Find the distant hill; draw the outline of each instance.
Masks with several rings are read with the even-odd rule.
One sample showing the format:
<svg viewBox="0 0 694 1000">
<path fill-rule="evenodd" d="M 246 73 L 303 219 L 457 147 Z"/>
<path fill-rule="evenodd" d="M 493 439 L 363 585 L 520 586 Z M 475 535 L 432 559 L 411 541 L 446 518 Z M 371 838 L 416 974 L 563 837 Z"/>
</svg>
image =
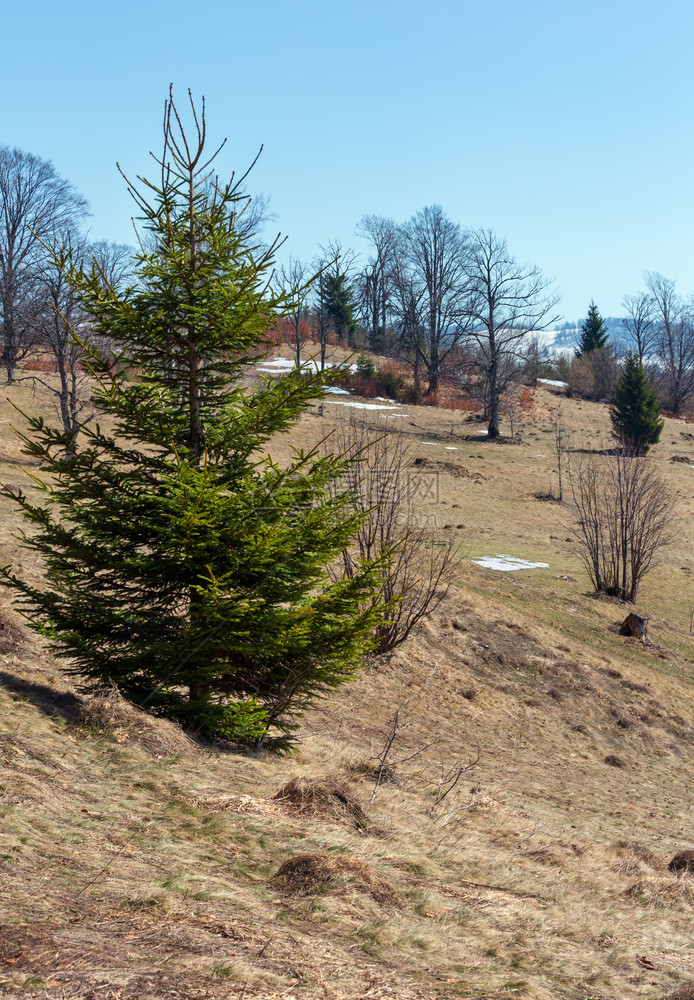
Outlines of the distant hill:
<svg viewBox="0 0 694 1000">
<path fill-rule="evenodd" d="M 578 345 L 580 341 L 583 319 L 576 321 L 565 321 L 554 330 L 543 332 L 539 337 L 541 344 L 552 352 L 559 351 L 573 351 Z M 621 318 L 615 317 L 603 317 L 604 322 L 613 345 L 618 346 L 622 343 L 624 336 L 624 328 Z"/>
</svg>

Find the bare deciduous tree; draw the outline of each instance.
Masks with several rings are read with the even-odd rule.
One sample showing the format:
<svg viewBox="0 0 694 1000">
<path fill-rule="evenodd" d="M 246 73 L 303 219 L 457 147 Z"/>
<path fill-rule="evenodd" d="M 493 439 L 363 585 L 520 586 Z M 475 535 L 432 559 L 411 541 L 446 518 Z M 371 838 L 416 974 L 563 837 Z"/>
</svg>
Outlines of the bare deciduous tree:
<svg viewBox="0 0 694 1000">
<path fill-rule="evenodd" d="M 559 318 L 553 311 L 559 297 L 550 293 L 550 284 L 537 267 L 518 263 L 509 251 L 506 241 L 496 236 L 492 230 L 479 229 L 471 234 L 467 266 L 468 292 L 469 336 L 475 346 L 470 356 L 473 370 L 487 387 L 489 438 L 499 436 L 499 398 L 519 375 L 519 366 L 523 358 L 523 347 L 528 335 L 547 328 Z"/>
<path fill-rule="evenodd" d="M 425 337 L 414 345 L 428 376 L 428 391 L 433 392 L 438 389 L 443 366 L 449 353 L 463 341 L 467 333 L 467 318 L 466 307 L 468 284 L 467 264 L 468 250 L 467 237 L 458 224 L 451 221 L 439 205 L 424 207 L 401 228 L 403 237 L 401 275 L 409 290 L 406 299 L 410 302 L 417 301 L 419 322 L 423 324 L 426 332 Z"/>
<path fill-rule="evenodd" d="M 646 283 L 652 299 L 657 317 L 657 330 L 655 338 L 656 352 L 660 368 L 660 381 L 665 404 L 674 414 L 678 414 L 684 405 L 694 394 L 694 319 L 692 311 L 675 291 L 675 282 L 657 273 L 648 272 L 646 276 Z"/>
<path fill-rule="evenodd" d="M 577 520 L 573 528 L 577 553 L 584 565 L 596 592 L 608 594 L 626 601 L 635 602 L 642 579 L 655 563 L 661 550 L 673 539 L 675 500 L 650 456 L 638 457 L 622 452 L 592 456 L 568 471 L 572 498 L 569 504 Z"/>
<path fill-rule="evenodd" d="M 396 286 L 397 263 L 401 238 L 398 228 L 393 220 L 375 215 L 365 215 L 358 224 L 357 233 L 369 242 L 373 251 L 370 258 L 358 279 L 360 306 L 362 318 L 368 330 L 371 349 L 377 353 L 383 353 Z"/>
<path fill-rule="evenodd" d="M 9 383 L 14 380 L 16 367 L 33 345 L 36 334 L 36 322 L 45 304 L 36 298 L 41 293 L 37 286 L 37 267 L 46 257 L 44 243 L 59 229 L 74 228 L 86 214 L 86 203 L 68 182 L 58 175 L 51 163 L 16 149 L 3 146 L 0 150 L 0 311 L 3 338 L 2 359 Z"/>
<path fill-rule="evenodd" d="M 72 455 L 79 430 L 91 418 L 83 416 L 89 393 L 88 377 L 82 365 L 85 353 L 82 340 L 90 331 L 78 297 L 68 277 L 69 267 L 87 268 L 90 258 L 93 270 L 104 287 L 117 288 L 122 286 L 130 271 L 132 256 L 132 248 L 103 241 L 90 246 L 80 233 L 74 234 L 69 228 L 53 234 L 53 258 L 44 260 L 37 265 L 36 282 L 43 308 L 36 325 L 35 348 L 52 358 L 58 378 L 58 385 L 35 374 L 31 377 L 37 379 L 56 395 L 61 422 L 68 441 L 67 453 Z"/>
<path fill-rule="evenodd" d="M 350 457 L 345 485 L 353 492 L 355 506 L 364 514 L 364 521 L 356 536 L 354 550 L 344 552 L 336 574 L 351 576 L 359 563 L 389 553 L 390 559 L 384 571 L 382 593 L 390 605 L 374 651 L 379 655 L 397 647 L 407 638 L 424 615 L 435 610 L 447 594 L 459 560 L 454 541 L 437 542 L 431 530 L 436 494 L 436 477 L 413 468 L 411 449 L 402 437 L 387 433 L 384 426 L 370 429 L 353 418 L 330 438 L 332 449 Z M 427 501 L 431 504 L 432 516 L 427 518 Z"/>
<path fill-rule="evenodd" d="M 566 442 L 566 430 L 563 423 L 561 408 L 554 411 L 552 425 L 558 476 L 558 501 L 563 502 L 563 477 L 567 447 Z"/>
<path fill-rule="evenodd" d="M 276 284 L 279 291 L 284 291 L 286 296 L 287 310 L 286 314 L 292 325 L 294 333 L 294 347 L 297 367 L 301 365 L 301 351 L 308 339 L 308 335 L 304 332 L 306 327 L 301 328 L 307 312 L 307 304 L 311 289 L 311 274 L 307 264 L 290 256 L 287 266 L 282 265 L 277 274 Z"/>
<path fill-rule="evenodd" d="M 653 297 L 645 292 L 641 292 L 637 294 L 624 296 L 622 304 L 626 314 L 621 318 L 628 339 L 642 364 L 654 349 L 657 337 L 657 328 Z"/>
<path fill-rule="evenodd" d="M 397 343 L 400 352 L 413 361 L 413 379 L 418 391 L 421 385 L 421 359 L 426 357 L 427 329 L 424 314 L 424 290 L 407 268 L 400 256 L 396 262 L 396 268 L 394 277 L 395 289 L 393 308 L 397 330 Z"/>
</svg>

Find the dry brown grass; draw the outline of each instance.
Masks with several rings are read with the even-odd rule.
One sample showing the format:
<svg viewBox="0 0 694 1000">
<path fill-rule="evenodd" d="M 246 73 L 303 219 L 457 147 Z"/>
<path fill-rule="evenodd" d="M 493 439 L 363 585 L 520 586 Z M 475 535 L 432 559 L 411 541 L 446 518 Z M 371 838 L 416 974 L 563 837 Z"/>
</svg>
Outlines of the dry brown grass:
<svg viewBox="0 0 694 1000">
<path fill-rule="evenodd" d="M 666 865 L 676 852 L 692 847 L 691 790 L 694 785 L 694 644 L 688 610 L 694 603 L 694 540 L 686 532 L 642 588 L 653 648 L 619 637 L 622 605 L 593 598 L 569 544 L 562 506 L 535 500 L 553 477 L 550 412 L 560 404 L 575 448 L 597 448 L 609 425 L 605 407 L 556 398 L 539 389 L 522 427 L 523 447 L 465 439 L 475 425 L 454 412 L 402 406 L 391 433 L 409 435 L 438 484 L 434 532 L 456 532 L 471 556 L 503 552 L 551 564 L 547 570 L 498 574 L 467 562 L 448 600 L 403 648 L 377 662 L 303 719 L 297 752 L 287 759 L 224 753 L 193 744 L 173 726 L 147 717 L 109 693 L 86 700 L 36 637 L 30 636 L 0 594 L 0 888 L 0 996 L 46 1000 L 228 1000 L 327 1000 L 530 997 L 534 1000 L 685 1000 L 694 978 L 691 926 L 693 876 L 668 873 Z M 380 788 L 376 802 L 366 807 L 374 782 L 371 754 L 397 708 L 420 686 L 436 663 L 434 679 L 413 702 L 399 756 L 433 743 Z M 669 457 L 694 452 L 685 424 L 669 419 L 655 454 L 679 499 L 685 521 L 694 515 L 692 468 Z M 328 402 L 303 418 L 295 432 L 272 444 L 277 457 L 312 442 L 350 411 Z M 0 436 L 0 478 L 31 489 L 29 468 L 9 433 Z M 480 746 L 480 762 L 443 803 L 433 804 L 437 778 Z M 0 500 L 2 562 L 17 559 L 14 512 Z M 25 385 L 10 390 L 25 407 L 50 411 L 50 403 Z M 21 556 L 23 573 L 38 580 L 41 568 L 30 553 Z M 628 762 L 626 769 L 604 764 L 609 754 Z M 380 835 L 365 838 L 361 815 Z"/>
</svg>

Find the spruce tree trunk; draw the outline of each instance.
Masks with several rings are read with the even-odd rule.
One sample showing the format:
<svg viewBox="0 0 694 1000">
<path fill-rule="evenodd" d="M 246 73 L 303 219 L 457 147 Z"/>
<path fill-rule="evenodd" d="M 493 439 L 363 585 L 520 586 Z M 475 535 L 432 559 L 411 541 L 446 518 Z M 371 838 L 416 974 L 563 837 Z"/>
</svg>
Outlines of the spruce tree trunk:
<svg viewBox="0 0 694 1000">
<path fill-rule="evenodd" d="M 189 341 L 188 364 L 189 379 L 188 384 L 189 434 L 190 447 L 194 459 L 193 466 L 198 467 L 200 463 L 202 432 L 200 410 L 199 363 L 199 359 L 194 346 Z"/>
</svg>

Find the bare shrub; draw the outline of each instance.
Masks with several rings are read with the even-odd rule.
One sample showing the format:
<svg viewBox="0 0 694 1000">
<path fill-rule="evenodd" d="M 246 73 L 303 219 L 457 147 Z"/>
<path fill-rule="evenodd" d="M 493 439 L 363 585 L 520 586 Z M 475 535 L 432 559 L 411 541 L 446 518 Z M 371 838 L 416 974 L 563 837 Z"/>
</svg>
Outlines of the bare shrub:
<svg viewBox="0 0 694 1000">
<path fill-rule="evenodd" d="M 626 601 L 635 602 L 642 579 L 655 564 L 661 549 L 673 540 L 675 499 L 649 456 L 637 457 L 625 451 L 619 453 L 594 456 L 568 471 L 572 498 L 569 504 L 577 520 L 573 528 L 576 552 L 586 568 L 596 592 L 610 595 Z"/>
<path fill-rule="evenodd" d="M 447 798 L 458 786 L 464 774 L 476 767 L 480 759 L 480 747 L 476 748 L 475 758 L 471 755 L 464 759 L 457 759 L 452 763 L 441 756 L 435 768 L 435 774 L 431 773 L 431 760 L 423 756 L 438 740 L 433 740 L 413 745 L 411 740 L 408 747 L 401 747 L 402 737 L 411 724 L 408 711 L 411 704 L 429 684 L 436 671 L 436 665 L 424 682 L 395 712 L 389 727 L 382 731 L 383 744 L 378 752 L 372 740 L 371 758 L 374 763 L 375 782 L 370 802 L 375 800 L 381 785 L 386 781 L 393 781 L 402 776 L 410 783 L 415 783 L 432 789 L 434 794 L 432 810 Z M 446 825 L 452 817 L 471 806 L 467 805 L 452 809 L 442 825 Z M 414 772 L 410 769 L 401 772 L 402 766 L 416 760 L 421 764 Z"/>
<path fill-rule="evenodd" d="M 433 532 L 437 495 L 437 472 L 414 471 L 411 448 L 403 438 L 387 432 L 383 425 L 372 430 L 352 417 L 330 440 L 330 448 L 347 456 L 349 460 L 345 479 L 339 488 L 347 487 L 353 494 L 355 507 L 365 516 L 352 549 L 343 551 L 340 561 L 333 569 L 335 576 L 352 576 L 361 561 L 388 556 L 383 573 L 382 594 L 389 605 L 374 651 L 377 655 L 390 651 L 404 642 L 423 616 L 434 611 L 446 596 L 459 562 L 458 551 L 454 540 L 437 541 Z"/>
<path fill-rule="evenodd" d="M 608 347 L 593 350 L 574 358 L 571 363 L 567 378 L 568 396 L 578 396 L 586 399 L 598 401 L 609 401 L 613 399 L 615 386 L 619 375 L 619 364 L 612 349 Z"/>
<path fill-rule="evenodd" d="M 412 702 L 428 685 L 437 669 L 436 665 L 431 673 L 424 682 L 395 712 L 389 727 L 382 732 L 383 742 L 381 748 L 377 753 L 372 740 L 371 758 L 377 765 L 375 783 L 371 798 L 371 803 L 375 800 L 384 775 L 394 773 L 396 768 L 422 754 L 432 743 L 423 744 L 410 751 L 405 751 L 405 756 L 398 759 L 394 759 L 394 749 L 402 734 L 411 725 L 410 721 L 405 721 L 407 710 Z"/>
</svg>

